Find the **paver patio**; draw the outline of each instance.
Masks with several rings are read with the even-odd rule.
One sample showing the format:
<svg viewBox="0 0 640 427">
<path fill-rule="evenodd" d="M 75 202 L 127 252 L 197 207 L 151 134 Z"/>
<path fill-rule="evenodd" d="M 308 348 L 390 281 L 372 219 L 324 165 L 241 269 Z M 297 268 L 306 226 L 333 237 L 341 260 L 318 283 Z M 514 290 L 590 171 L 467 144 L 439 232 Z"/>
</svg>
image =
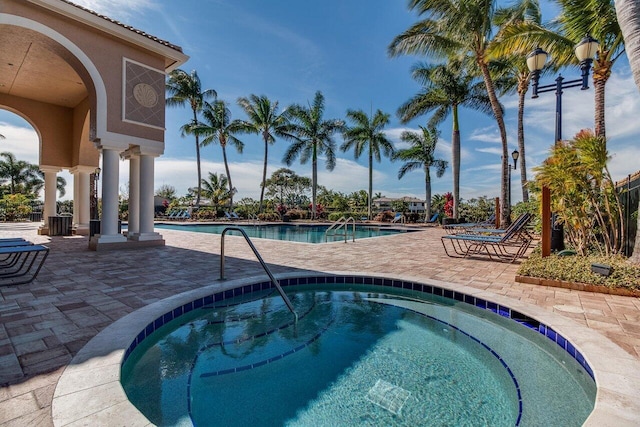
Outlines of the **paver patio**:
<svg viewBox="0 0 640 427">
<path fill-rule="evenodd" d="M 37 236 L 35 224 L 0 224 L 0 237 L 22 237 L 51 247 L 50 255 L 35 283 L 13 287 L 0 287 L 0 426 L 52 426 L 51 404 L 55 387 L 64 369 L 78 351 L 93 337 L 108 325 L 141 307 L 179 293 L 219 282 L 220 235 L 167 230 L 160 230 L 167 243 L 166 247 L 110 252 L 92 252 L 87 249 L 89 239 L 80 236 L 62 237 Z M 470 259 L 453 259 L 446 257 L 440 243 L 441 228 L 427 228 L 421 232 L 351 242 L 314 245 L 258 239 L 252 241 L 275 273 L 293 272 L 297 270 L 336 271 L 407 275 L 461 284 L 525 302 L 565 316 L 606 336 L 635 358 L 640 360 L 640 299 L 521 284 L 514 282 L 517 265 Z M 240 237 L 228 236 L 225 241 L 226 265 L 225 274 L 229 280 L 264 274 L 245 242 Z"/>
</svg>

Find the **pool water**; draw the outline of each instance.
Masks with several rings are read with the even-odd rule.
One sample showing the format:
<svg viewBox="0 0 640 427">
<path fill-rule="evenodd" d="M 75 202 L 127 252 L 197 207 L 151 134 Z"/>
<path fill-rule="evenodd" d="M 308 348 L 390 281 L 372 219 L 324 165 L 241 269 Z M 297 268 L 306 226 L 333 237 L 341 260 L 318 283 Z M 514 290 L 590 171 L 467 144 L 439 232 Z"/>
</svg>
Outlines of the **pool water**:
<svg viewBox="0 0 640 427">
<path fill-rule="evenodd" d="M 536 332 L 493 313 L 435 295 L 418 298 L 409 291 L 388 294 L 353 284 L 352 289 L 296 287 L 288 293 L 301 319 L 296 323 L 280 297 L 272 291 L 262 291 L 213 304 L 192 311 L 166 324 L 136 347 L 122 367 L 122 384 L 130 400 L 154 425 L 235 426 L 251 425 L 270 426 L 451 425 L 532 426 L 547 425 L 580 426 L 594 407 L 595 383 L 573 358 Z"/>
<path fill-rule="evenodd" d="M 328 225 L 317 225 L 295 224 L 291 225 L 283 224 L 256 225 L 240 224 L 219 224 L 215 225 L 193 224 L 182 225 L 161 223 L 154 226 L 157 228 L 217 234 L 221 234 L 224 229 L 231 226 L 242 228 L 250 238 L 262 238 L 267 239 L 311 243 L 325 243 L 325 233 L 330 226 Z M 377 227 L 357 225 L 355 232 L 355 239 L 385 236 L 408 232 L 413 230 L 392 229 Z M 340 235 L 330 235 L 327 242 L 344 240 L 344 236 Z M 233 235 L 241 235 L 236 231 L 230 231 L 226 234 Z M 347 239 L 351 239 L 350 233 Z"/>
</svg>

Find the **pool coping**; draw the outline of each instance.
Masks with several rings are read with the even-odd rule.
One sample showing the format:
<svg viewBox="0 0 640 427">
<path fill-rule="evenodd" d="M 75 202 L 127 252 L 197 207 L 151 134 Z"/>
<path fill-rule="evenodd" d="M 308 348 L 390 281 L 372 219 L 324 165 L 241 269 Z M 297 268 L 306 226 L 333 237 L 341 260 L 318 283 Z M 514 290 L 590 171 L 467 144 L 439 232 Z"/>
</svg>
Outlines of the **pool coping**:
<svg viewBox="0 0 640 427">
<path fill-rule="evenodd" d="M 261 275 L 240 279 L 220 282 L 173 296 L 141 308 L 108 326 L 85 345 L 65 369 L 56 386 L 52 406 L 52 418 L 55 426 L 79 425 L 112 425 L 145 426 L 153 424 L 129 402 L 120 382 L 120 368 L 126 352 L 144 327 L 175 308 L 212 294 L 246 285 L 265 281 L 265 277 Z M 334 271 L 307 271 L 275 275 L 280 280 L 295 278 L 325 276 L 343 276 L 372 277 L 425 284 L 464 294 L 502 305 L 543 323 L 568 339 L 581 354 L 592 369 L 597 387 L 596 403 L 594 409 L 584 424 L 591 426 L 614 425 L 638 425 L 640 418 L 640 403 L 634 394 L 640 383 L 640 362 L 604 336 L 563 316 L 517 300 L 467 286 L 405 275 Z"/>
</svg>

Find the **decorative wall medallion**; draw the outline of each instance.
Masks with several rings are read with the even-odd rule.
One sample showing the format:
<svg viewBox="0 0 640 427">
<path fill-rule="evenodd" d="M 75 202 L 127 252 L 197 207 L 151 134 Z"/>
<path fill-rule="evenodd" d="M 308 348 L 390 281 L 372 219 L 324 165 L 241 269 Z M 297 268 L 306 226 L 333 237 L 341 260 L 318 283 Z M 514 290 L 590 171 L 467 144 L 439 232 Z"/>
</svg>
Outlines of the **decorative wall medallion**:
<svg viewBox="0 0 640 427">
<path fill-rule="evenodd" d="M 133 94 L 137 102 L 141 105 L 145 107 L 150 108 L 154 106 L 158 103 L 158 95 L 154 89 L 149 84 L 143 83 L 138 83 L 133 89 Z"/>
</svg>

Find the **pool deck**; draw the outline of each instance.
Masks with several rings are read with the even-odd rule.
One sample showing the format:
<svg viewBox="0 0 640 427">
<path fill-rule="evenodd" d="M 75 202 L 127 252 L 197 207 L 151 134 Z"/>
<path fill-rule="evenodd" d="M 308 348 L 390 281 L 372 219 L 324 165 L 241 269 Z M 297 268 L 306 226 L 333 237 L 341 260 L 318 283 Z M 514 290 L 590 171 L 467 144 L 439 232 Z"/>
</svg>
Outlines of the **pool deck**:
<svg viewBox="0 0 640 427">
<path fill-rule="evenodd" d="M 30 284 L 0 288 L 0 426 L 53 426 L 52 403 L 55 389 L 65 369 L 84 346 L 101 331 L 136 310 L 175 295 L 207 286 L 223 288 L 229 283 L 218 281 L 220 257 L 220 236 L 182 231 L 161 230 L 167 246 L 109 252 L 89 252 L 87 236 L 52 237 L 36 235 L 37 224 L 2 223 L 0 227 L 0 237 L 23 237 L 34 242 L 47 244 L 52 250 L 37 280 Z M 422 232 L 359 240 L 355 242 L 314 245 L 253 238 L 255 245 L 275 274 L 319 272 L 357 272 L 376 275 L 411 277 L 420 280 L 445 283 L 452 288 L 492 295 L 500 301 L 515 301 L 541 315 L 598 333 L 619 346 L 614 352 L 604 348 L 598 356 L 604 359 L 611 355 L 611 365 L 640 362 L 640 298 L 618 296 L 516 283 L 514 279 L 518 265 L 478 259 L 451 259 L 445 255 L 440 242 L 441 228 L 429 227 Z M 229 236 L 225 239 L 226 277 L 233 280 L 266 275 L 241 237 Z M 621 397 L 610 411 L 622 414 L 629 425 L 640 425 L 640 411 Z M 606 384 L 610 388 L 619 387 L 627 396 L 640 393 L 640 371 L 619 379 L 619 384 Z M 74 425 L 98 425 L 89 419 L 75 421 Z M 58 418 L 55 425 L 72 424 Z M 602 417 L 597 425 L 607 425 Z"/>
</svg>

